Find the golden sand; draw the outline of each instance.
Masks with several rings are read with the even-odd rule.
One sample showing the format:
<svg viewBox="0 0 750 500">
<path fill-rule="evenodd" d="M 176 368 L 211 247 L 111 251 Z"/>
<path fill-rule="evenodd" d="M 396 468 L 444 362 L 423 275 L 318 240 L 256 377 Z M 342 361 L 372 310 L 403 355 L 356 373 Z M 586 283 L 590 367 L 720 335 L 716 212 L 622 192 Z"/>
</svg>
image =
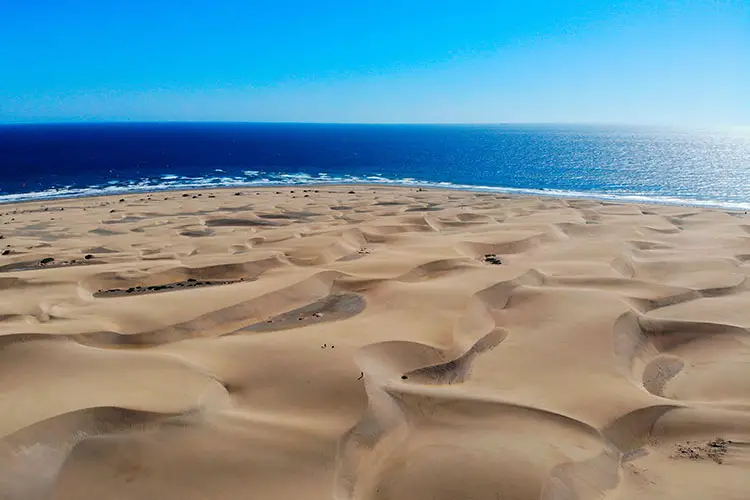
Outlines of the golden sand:
<svg viewBox="0 0 750 500">
<path fill-rule="evenodd" d="M 750 255 L 750 219 L 744 214 L 686 207 L 626 205 L 587 200 L 499 196 L 494 194 L 364 186 L 323 186 L 147 194 L 0 205 L 0 438 L 0 499 L 5 500 L 300 500 L 397 500 L 750 499 L 750 296 L 746 285 Z"/>
</svg>

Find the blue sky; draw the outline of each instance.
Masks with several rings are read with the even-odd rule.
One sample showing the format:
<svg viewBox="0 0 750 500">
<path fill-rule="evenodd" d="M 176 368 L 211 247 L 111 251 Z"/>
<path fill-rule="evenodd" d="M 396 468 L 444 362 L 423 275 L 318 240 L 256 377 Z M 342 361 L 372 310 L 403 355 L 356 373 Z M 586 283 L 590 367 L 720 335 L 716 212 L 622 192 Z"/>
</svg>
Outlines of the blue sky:
<svg viewBox="0 0 750 500">
<path fill-rule="evenodd" d="M 558 122 L 715 125 L 750 125 L 750 0 L 655 0 L 649 1 L 549 0 L 481 1 L 413 0 L 267 0 L 179 0 L 1 0 L 0 11 L 0 122 L 163 120 L 362 122 Z"/>
</svg>

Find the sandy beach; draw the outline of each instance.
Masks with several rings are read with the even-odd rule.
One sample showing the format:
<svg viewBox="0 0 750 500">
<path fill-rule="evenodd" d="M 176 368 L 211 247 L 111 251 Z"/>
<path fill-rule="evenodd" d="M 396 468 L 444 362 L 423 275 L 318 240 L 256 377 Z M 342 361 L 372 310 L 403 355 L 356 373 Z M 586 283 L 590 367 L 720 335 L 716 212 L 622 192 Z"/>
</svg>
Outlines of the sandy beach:
<svg viewBox="0 0 750 500">
<path fill-rule="evenodd" d="M 750 255 L 750 215 L 708 209 L 361 185 L 167 192 L 0 205 L 0 500 L 300 500 L 431 500 L 750 499 L 750 295 L 747 284 Z"/>
</svg>

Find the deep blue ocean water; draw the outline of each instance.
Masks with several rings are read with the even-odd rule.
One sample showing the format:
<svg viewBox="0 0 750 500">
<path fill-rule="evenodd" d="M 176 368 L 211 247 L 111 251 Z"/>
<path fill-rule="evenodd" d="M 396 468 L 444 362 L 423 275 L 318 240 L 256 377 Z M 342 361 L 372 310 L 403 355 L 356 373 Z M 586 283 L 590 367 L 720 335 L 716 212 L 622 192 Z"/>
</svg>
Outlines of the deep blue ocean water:
<svg viewBox="0 0 750 500">
<path fill-rule="evenodd" d="M 163 123 L 145 124 L 0 125 L 0 202 L 149 190 L 255 185 L 365 182 L 484 189 L 515 193 L 583 196 L 630 201 L 672 202 L 750 210 L 750 130 L 735 129 L 700 131 L 631 127 L 482 125 L 364 125 Z"/>
</svg>

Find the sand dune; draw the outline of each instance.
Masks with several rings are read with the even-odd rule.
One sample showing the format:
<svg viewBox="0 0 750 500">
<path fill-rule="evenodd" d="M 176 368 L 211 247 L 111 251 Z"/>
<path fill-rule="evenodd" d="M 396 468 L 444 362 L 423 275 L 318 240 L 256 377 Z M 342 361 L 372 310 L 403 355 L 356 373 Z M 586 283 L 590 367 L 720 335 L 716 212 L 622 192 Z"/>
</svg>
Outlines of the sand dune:
<svg viewBox="0 0 750 500">
<path fill-rule="evenodd" d="M 749 290 L 750 221 L 745 214 L 690 208 L 370 186 L 321 186 L 147 194 L 0 205 L 0 500 L 238 499 L 404 500 L 743 499 L 750 497 L 750 329 Z"/>
</svg>

